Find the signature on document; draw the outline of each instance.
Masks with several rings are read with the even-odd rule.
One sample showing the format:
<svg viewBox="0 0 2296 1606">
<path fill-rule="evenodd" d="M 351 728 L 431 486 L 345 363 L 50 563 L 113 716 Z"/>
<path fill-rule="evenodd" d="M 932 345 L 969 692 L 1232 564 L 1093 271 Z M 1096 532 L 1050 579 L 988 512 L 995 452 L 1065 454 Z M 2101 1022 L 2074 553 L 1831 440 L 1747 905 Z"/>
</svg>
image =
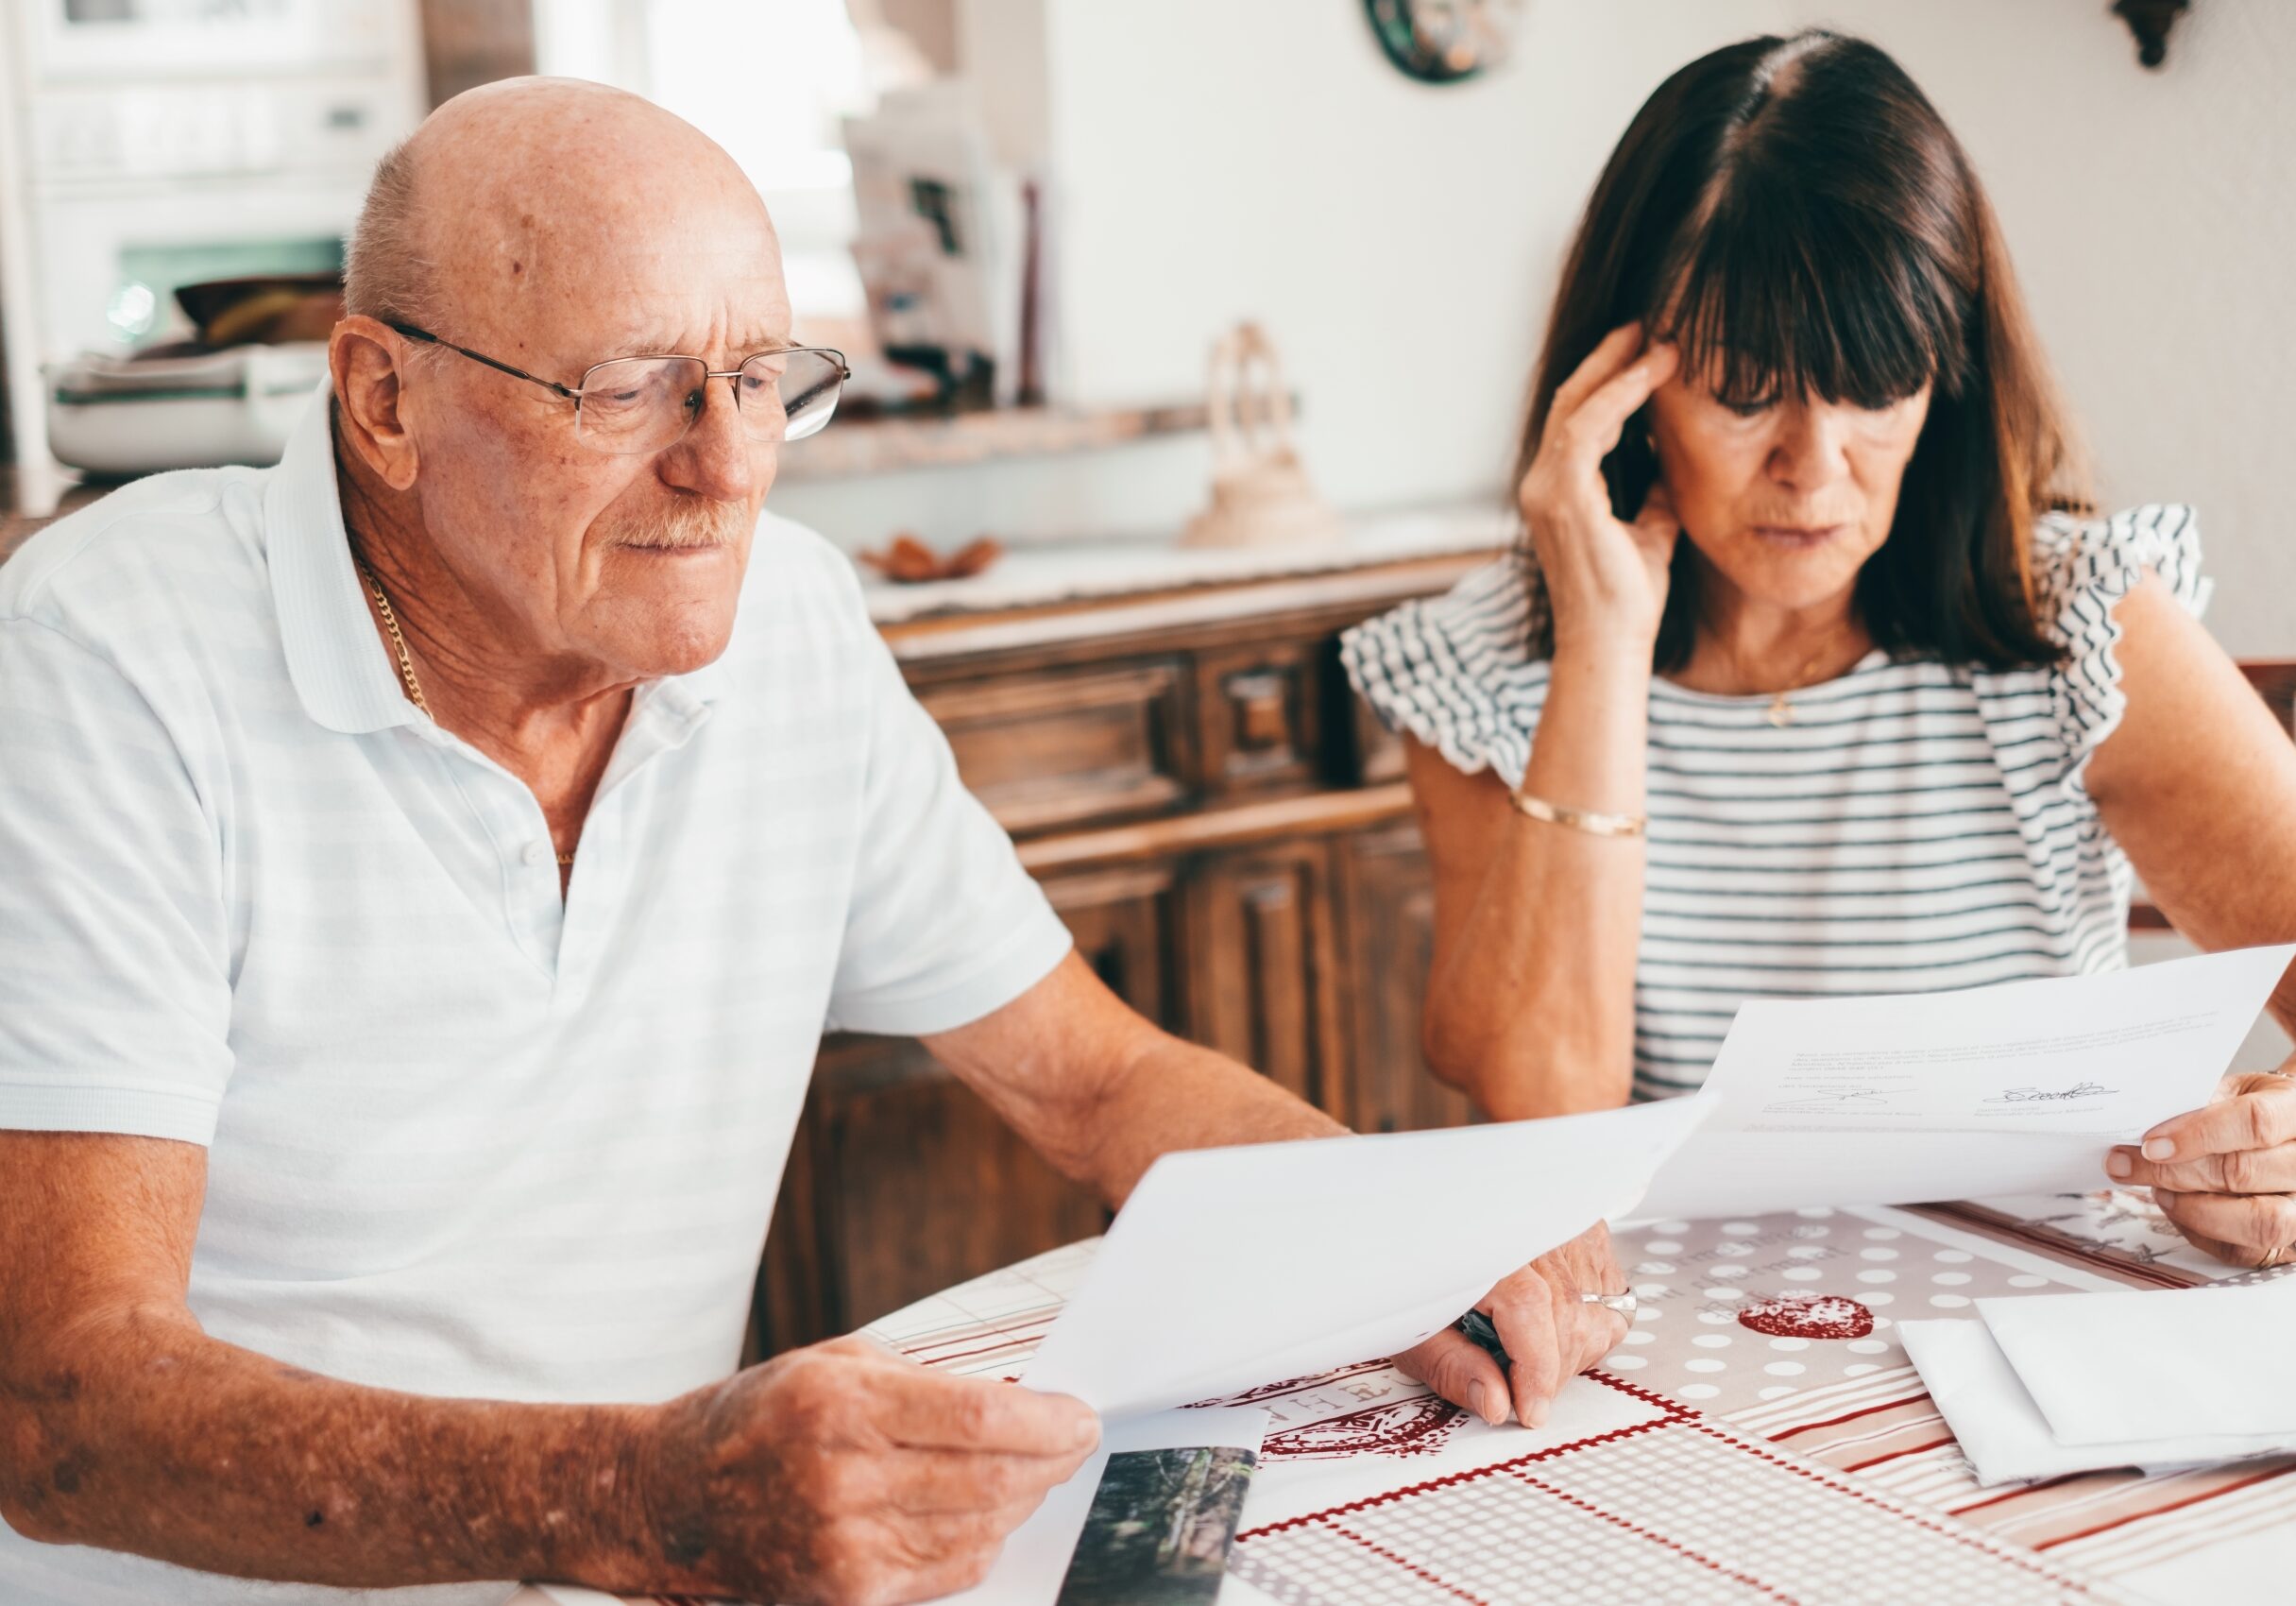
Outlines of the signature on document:
<svg viewBox="0 0 2296 1606">
<path fill-rule="evenodd" d="M 2117 1092 L 2092 1081 L 2082 1081 L 2063 1089 L 2046 1089 L 2029 1086 L 2009 1088 L 1999 1095 L 1987 1099 L 1984 1102 L 2021 1103 L 2074 1101 Z"/>
<path fill-rule="evenodd" d="M 1819 1094 L 1811 1094 L 1776 1102 L 1769 1106 L 1772 1111 L 1803 1110 L 1835 1110 L 1891 1107 L 1890 1096 L 1882 1092 L 1865 1089 L 1845 1089 Z"/>
</svg>

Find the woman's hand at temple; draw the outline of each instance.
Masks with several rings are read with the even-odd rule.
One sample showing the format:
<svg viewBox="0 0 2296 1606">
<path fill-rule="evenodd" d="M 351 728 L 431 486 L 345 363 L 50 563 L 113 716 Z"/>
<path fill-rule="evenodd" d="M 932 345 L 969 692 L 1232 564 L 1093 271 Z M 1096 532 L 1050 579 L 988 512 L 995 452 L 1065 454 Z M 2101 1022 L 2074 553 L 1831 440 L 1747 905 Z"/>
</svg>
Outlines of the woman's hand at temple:
<svg viewBox="0 0 2296 1606">
<path fill-rule="evenodd" d="M 2106 1156 L 2107 1174 L 2120 1184 L 2150 1187 L 2164 1215 L 2197 1247 L 2224 1261 L 2250 1266 L 2274 1264 L 2296 1256 L 2296 1055 L 2274 1072 L 2228 1075 L 2212 1103 L 2160 1123 L 2145 1136 L 2140 1145 L 2117 1147 Z"/>
<path fill-rule="evenodd" d="M 1678 366 L 1678 354 L 1671 344 L 1644 348 L 1641 325 L 1629 323 L 1612 332 L 1556 390 L 1534 458 L 1519 488 L 1520 505 L 1553 607 L 1557 653 L 1573 640 L 1647 644 L 1655 641 L 1667 595 L 1669 566 L 1679 529 L 1662 482 L 1656 485 L 1631 524 L 1615 516 L 1601 464 L 1617 446 L 1626 423 Z"/>
<path fill-rule="evenodd" d="M 1579 1296 L 1585 1292 L 1610 1294 L 1624 1291 L 1626 1280 L 1615 1262 L 1606 1226 L 1599 1224 L 1503 1280 L 1475 1307 L 1489 1317 L 1512 1363 L 1505 1372 L 1490 1354 L 1455 1330 L 1447 1330 L 1393 1358 L 1397 1368 L 1496 1427 L 1513 1414 L 1528 1427 L 1546 1423 L 1554 1397 L 1570 1379 L 1596 1364 L 1624 1340 L 1631 1324 L 1625 1317 Z"/>
</svg>

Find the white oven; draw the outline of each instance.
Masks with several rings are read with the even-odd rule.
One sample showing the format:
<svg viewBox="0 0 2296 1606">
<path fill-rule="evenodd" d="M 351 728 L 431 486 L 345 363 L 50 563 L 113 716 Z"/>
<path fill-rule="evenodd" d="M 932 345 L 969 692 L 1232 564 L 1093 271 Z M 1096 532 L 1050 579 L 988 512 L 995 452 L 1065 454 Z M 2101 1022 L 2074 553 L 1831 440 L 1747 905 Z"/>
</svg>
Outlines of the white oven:
<svg viewBox="0 0 2296 1606">
<path fill-rule="evenodd" d="M 376 159 L 418 121 L 425 105 L 417 0 L 10 0 L 11 35 L 0 43 L 0 316 L 6 319 L 11 420 L 25 488 L 36 493 L 46 464 L 42 370 L 91 351 L 117 356 L 189 332 L 172 298 L 179 284 L 247 274 L 334 270 Z"/>
<path fill-rule="evenodd" d="M 353 0 L 14 0 L 26 24 L 26 48 L 38 52 L 42 78 L 112 81 L 211 76 L 230 77 L 267 72 L 299 73 L 325 65 L 377 60 L 397 49 L 407 7 Z"/>
</svg>

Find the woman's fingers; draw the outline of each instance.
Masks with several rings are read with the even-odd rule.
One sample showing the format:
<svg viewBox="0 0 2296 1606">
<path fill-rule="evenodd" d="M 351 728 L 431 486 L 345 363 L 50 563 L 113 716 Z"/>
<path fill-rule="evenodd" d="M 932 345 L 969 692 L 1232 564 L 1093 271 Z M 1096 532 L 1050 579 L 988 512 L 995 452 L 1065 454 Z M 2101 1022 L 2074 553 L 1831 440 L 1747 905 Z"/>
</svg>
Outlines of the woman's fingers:
<svg viewBox="0 0 2296 1606">
<path fill-rule="evenodd" d="M 2260 1264 L 2267 1257 L 2296 1243 L 2296 1200 L 2284 1195 L 2236 1195 L 2155 1188 L 2153 1197 L 2165 1215 L 2200 1246 L 2233 1263 Z"/>
<path fill-rule="evenodd" d="M 1613 641 L 1655 636 L 1662 613 L 1675 529 L 1662 505 L 1630 526 L 1616 519 L 1600 467 L 1629 419 L 1680 362 L 1671 345 L 1644 349 L 1641 326 L 1629 324 L 1612 332 L 1556 392 L 1535 453 L 1517 490 L 1519 506 L 1545 581 L 1558 637 L 1591 633 Z"/>
<path fill-rule="evenodd" d="M 2267 1148 L 2236 1150 L 2180 1161 L 2148 1161 L 2134 1146 L 2117 1147 L 2108 1154 L 2106 1171 L 2117 1183 L 2191 1193 L 2253 1194 L 2296 1193 L 2296 1143 L 2285 1143 Z"/>
<path fill-rule="evenodd" d="M 2236 1078 L 2232 1094 L 2207 1105 L 2163 1121 L 2147 1133 L 2138 1147 L 2140 1157 L 2155 1162 L 2181 1162 L 2248 1150 L 2262 1150 L 2296 1140 L 2296 1081 L 2276 1074 Z"/>
<path fill-rule="evenodd" d="M 1593 390 L 1564 419 L 1549 419 L 1549 432 L 1560 429 L 1566 448 L 1583 460 L 1597 464 L 1616 447 L 1626 421 L 1679 367 L 1679 350 L 1670 344 L 1651 347 Z"/>
<path fill-rule="evenodd" d="M 1643 336 L 1642 325 L 1631 321 L 1611 331 L 1559 386 L 1549 404 L 1548 419 L 1551 423 L 1574 412 L 1584 398 L 1624 367 L 1641 349 Z"/>
</svg>

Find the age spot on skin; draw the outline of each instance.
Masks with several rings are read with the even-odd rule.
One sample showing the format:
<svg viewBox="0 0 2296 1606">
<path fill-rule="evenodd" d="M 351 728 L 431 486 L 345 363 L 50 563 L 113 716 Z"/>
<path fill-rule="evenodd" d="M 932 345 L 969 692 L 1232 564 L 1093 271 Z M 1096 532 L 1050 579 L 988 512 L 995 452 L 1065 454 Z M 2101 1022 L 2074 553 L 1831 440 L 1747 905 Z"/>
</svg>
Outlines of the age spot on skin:
<svg viewBox="0 0 2296 1606">
<path fill-rule="evenodd" d="M 79 1493 L 84 1476 L 94 1466 L 94 1458 L 86 1448 L 73 1450 L 55 1464 L 50 1475 L 50 1483 L 57 1493 L 68 1495 Z"/>
</svg>

